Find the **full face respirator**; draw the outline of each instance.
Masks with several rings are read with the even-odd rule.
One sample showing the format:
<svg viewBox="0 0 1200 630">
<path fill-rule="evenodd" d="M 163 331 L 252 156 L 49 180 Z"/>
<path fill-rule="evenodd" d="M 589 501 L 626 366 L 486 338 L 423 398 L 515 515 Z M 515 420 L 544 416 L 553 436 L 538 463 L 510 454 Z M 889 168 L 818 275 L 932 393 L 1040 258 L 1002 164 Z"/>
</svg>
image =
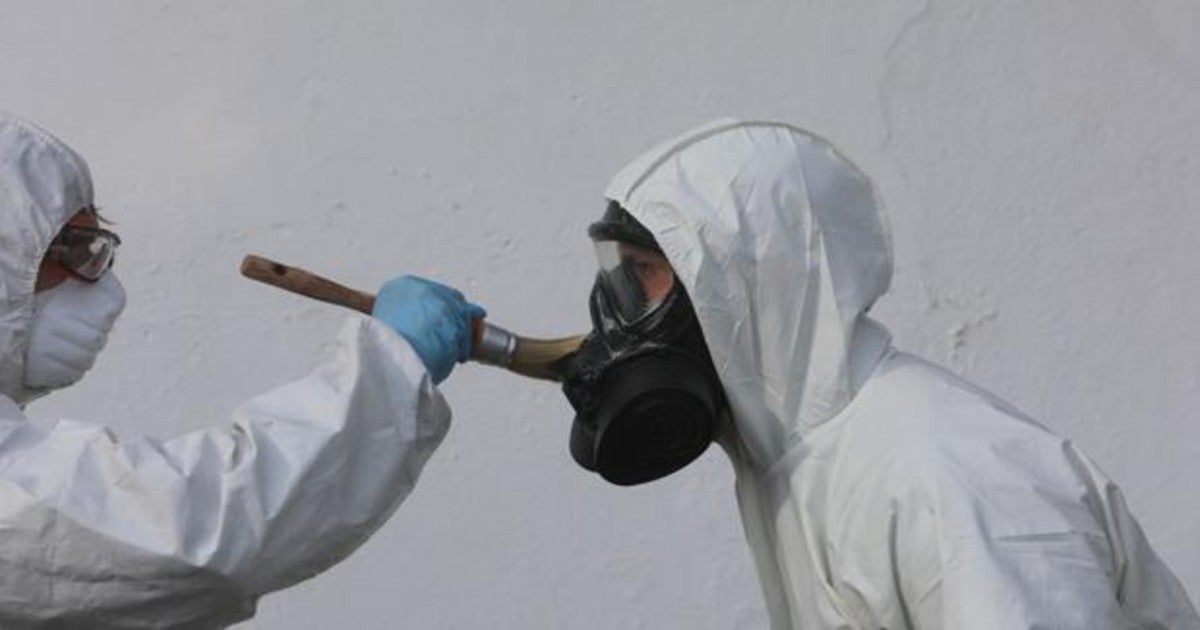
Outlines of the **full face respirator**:
<svg viewBox="0 0 1200 630">
<path fill-rule="evenodd" d="M 576 412 L 570 435 L 570 452 L 577 463 L 617 485 L 634 485 L 654 480 L 676 472 L 700 456 L 714 439 L 718 418 L 725 405 L 723 393 L 689 297 L 650 232 L 615 202 L 610 203 L 601 220 L 588 227 L 601 265 L 589 301 L 593 329 L 564 367 L 563 391 Z"/>
</svg>

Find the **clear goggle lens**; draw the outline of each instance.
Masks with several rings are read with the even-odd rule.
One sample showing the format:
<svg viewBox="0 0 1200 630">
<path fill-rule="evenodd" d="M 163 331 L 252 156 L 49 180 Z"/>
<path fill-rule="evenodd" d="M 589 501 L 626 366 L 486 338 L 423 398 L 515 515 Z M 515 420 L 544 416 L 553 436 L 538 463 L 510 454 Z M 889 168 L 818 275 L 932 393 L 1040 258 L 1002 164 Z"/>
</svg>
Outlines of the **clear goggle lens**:
<svg viewBox="0 0 1200 630">
<path fill-rule="evenodd" d="M 64 268 L 72 274 L 85 281 L 94 282 L 100 279 L 113 264 L 116 250 L 122 241 L 114 232 L 100 228 L 69 225 L 64 227 L 51 245 L 48 253 Z"/>
<path fill-rule="evenodd" d="M 632 323 L 658 308 L 670 294 L 675 285 L 675 275 L 665 256 L 656 250 L 620 241 L 597 241 L 595 247 L 600 267 L 600 278 L 619 316 L 625 324 Z"/>
</svg>

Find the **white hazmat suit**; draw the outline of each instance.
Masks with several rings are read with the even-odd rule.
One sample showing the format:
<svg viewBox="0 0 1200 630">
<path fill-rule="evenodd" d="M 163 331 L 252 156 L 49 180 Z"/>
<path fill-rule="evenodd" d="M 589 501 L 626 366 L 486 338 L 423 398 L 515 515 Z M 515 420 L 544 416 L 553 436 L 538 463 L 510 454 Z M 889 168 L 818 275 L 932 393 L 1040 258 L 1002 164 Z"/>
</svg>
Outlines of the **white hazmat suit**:
<svg viewBox="0 0 1200 630">
<path fill-rule="evenodd" d="M 938 367 L 892 349 L 888 332 L 864 314 L 891 282 L 891 251 L 887 228 L 871 184 L 861 172 L 823 140 L 784 124 L 723 121 L 692 131 L 645 154 L 616 175 L 607 192 L 653 233 L 691 297 L 732 411 L 721 441 L 735 466 L 739 504 L 774 628 L 1005 630 L 1064 628 L 1087 630 L 1200 628 L 1200 621 L 1179 583 L 1150 547 L 1117 488 L 1081 451 L 1002 401 Z"/>
<path fill-rule="evenodd" d="M 41 258 L 60 228 L 79 210 L 92 205 L 92 186 L 87 166 L 73 151 L 41 130 L 10 115 L 0 114 L 0 628 L 218 628 L 253 615 L 258 597 L 309 578 L 345 557 L 381 525 L 413 487 L 419 472 L 448 429 L 449 410 L 411 347 L 384 323 L 358 316 L 343 331 L 338 357 L 303 379 L 244 403 L 233 415 L 231 424 L 161 441 L 145 437 L 118 439 L 102 426 L 81 422 L 25 419 L 20 406 L 38 393 L 27 387 L 25 359 L 35 313 L 34 286 Z"/>
</svg>

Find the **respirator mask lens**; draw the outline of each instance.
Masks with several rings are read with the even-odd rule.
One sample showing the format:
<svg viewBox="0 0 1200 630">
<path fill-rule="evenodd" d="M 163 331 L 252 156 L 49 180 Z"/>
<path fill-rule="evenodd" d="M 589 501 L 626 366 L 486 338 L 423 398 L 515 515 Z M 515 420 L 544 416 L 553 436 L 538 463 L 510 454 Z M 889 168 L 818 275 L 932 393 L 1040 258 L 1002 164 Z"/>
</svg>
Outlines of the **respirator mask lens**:
<svg viewBox="0 0 1200 630">
<path fill-rule="evenodd" d="M 666 257 L 653 249 L 630 243 L 612 240 L 602 240 L 594 243 L 599 266 L 599 280 L 610 301 L 611 305 L 622 324 L 631 324 L 657 309 L 670 294 L 676 283 L 675 275 Z"/>
</svg>

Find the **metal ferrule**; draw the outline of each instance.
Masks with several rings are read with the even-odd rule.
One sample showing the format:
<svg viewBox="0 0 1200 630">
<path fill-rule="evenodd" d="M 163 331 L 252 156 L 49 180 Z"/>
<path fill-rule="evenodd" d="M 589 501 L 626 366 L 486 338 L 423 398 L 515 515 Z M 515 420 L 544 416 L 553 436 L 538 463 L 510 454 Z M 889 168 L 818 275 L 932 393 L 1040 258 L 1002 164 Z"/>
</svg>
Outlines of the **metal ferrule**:
<svg viewBox="0 0 1200 630">
<path fill-rule="evenodd" d="M 515 335 L 504 329 L 489 323 L 485 323 L 480 339 L 473 350 L 472 359 L 482 363 L 507 368 L 512 364 L 517 345 L 517 339 Z"/>
</svg>

